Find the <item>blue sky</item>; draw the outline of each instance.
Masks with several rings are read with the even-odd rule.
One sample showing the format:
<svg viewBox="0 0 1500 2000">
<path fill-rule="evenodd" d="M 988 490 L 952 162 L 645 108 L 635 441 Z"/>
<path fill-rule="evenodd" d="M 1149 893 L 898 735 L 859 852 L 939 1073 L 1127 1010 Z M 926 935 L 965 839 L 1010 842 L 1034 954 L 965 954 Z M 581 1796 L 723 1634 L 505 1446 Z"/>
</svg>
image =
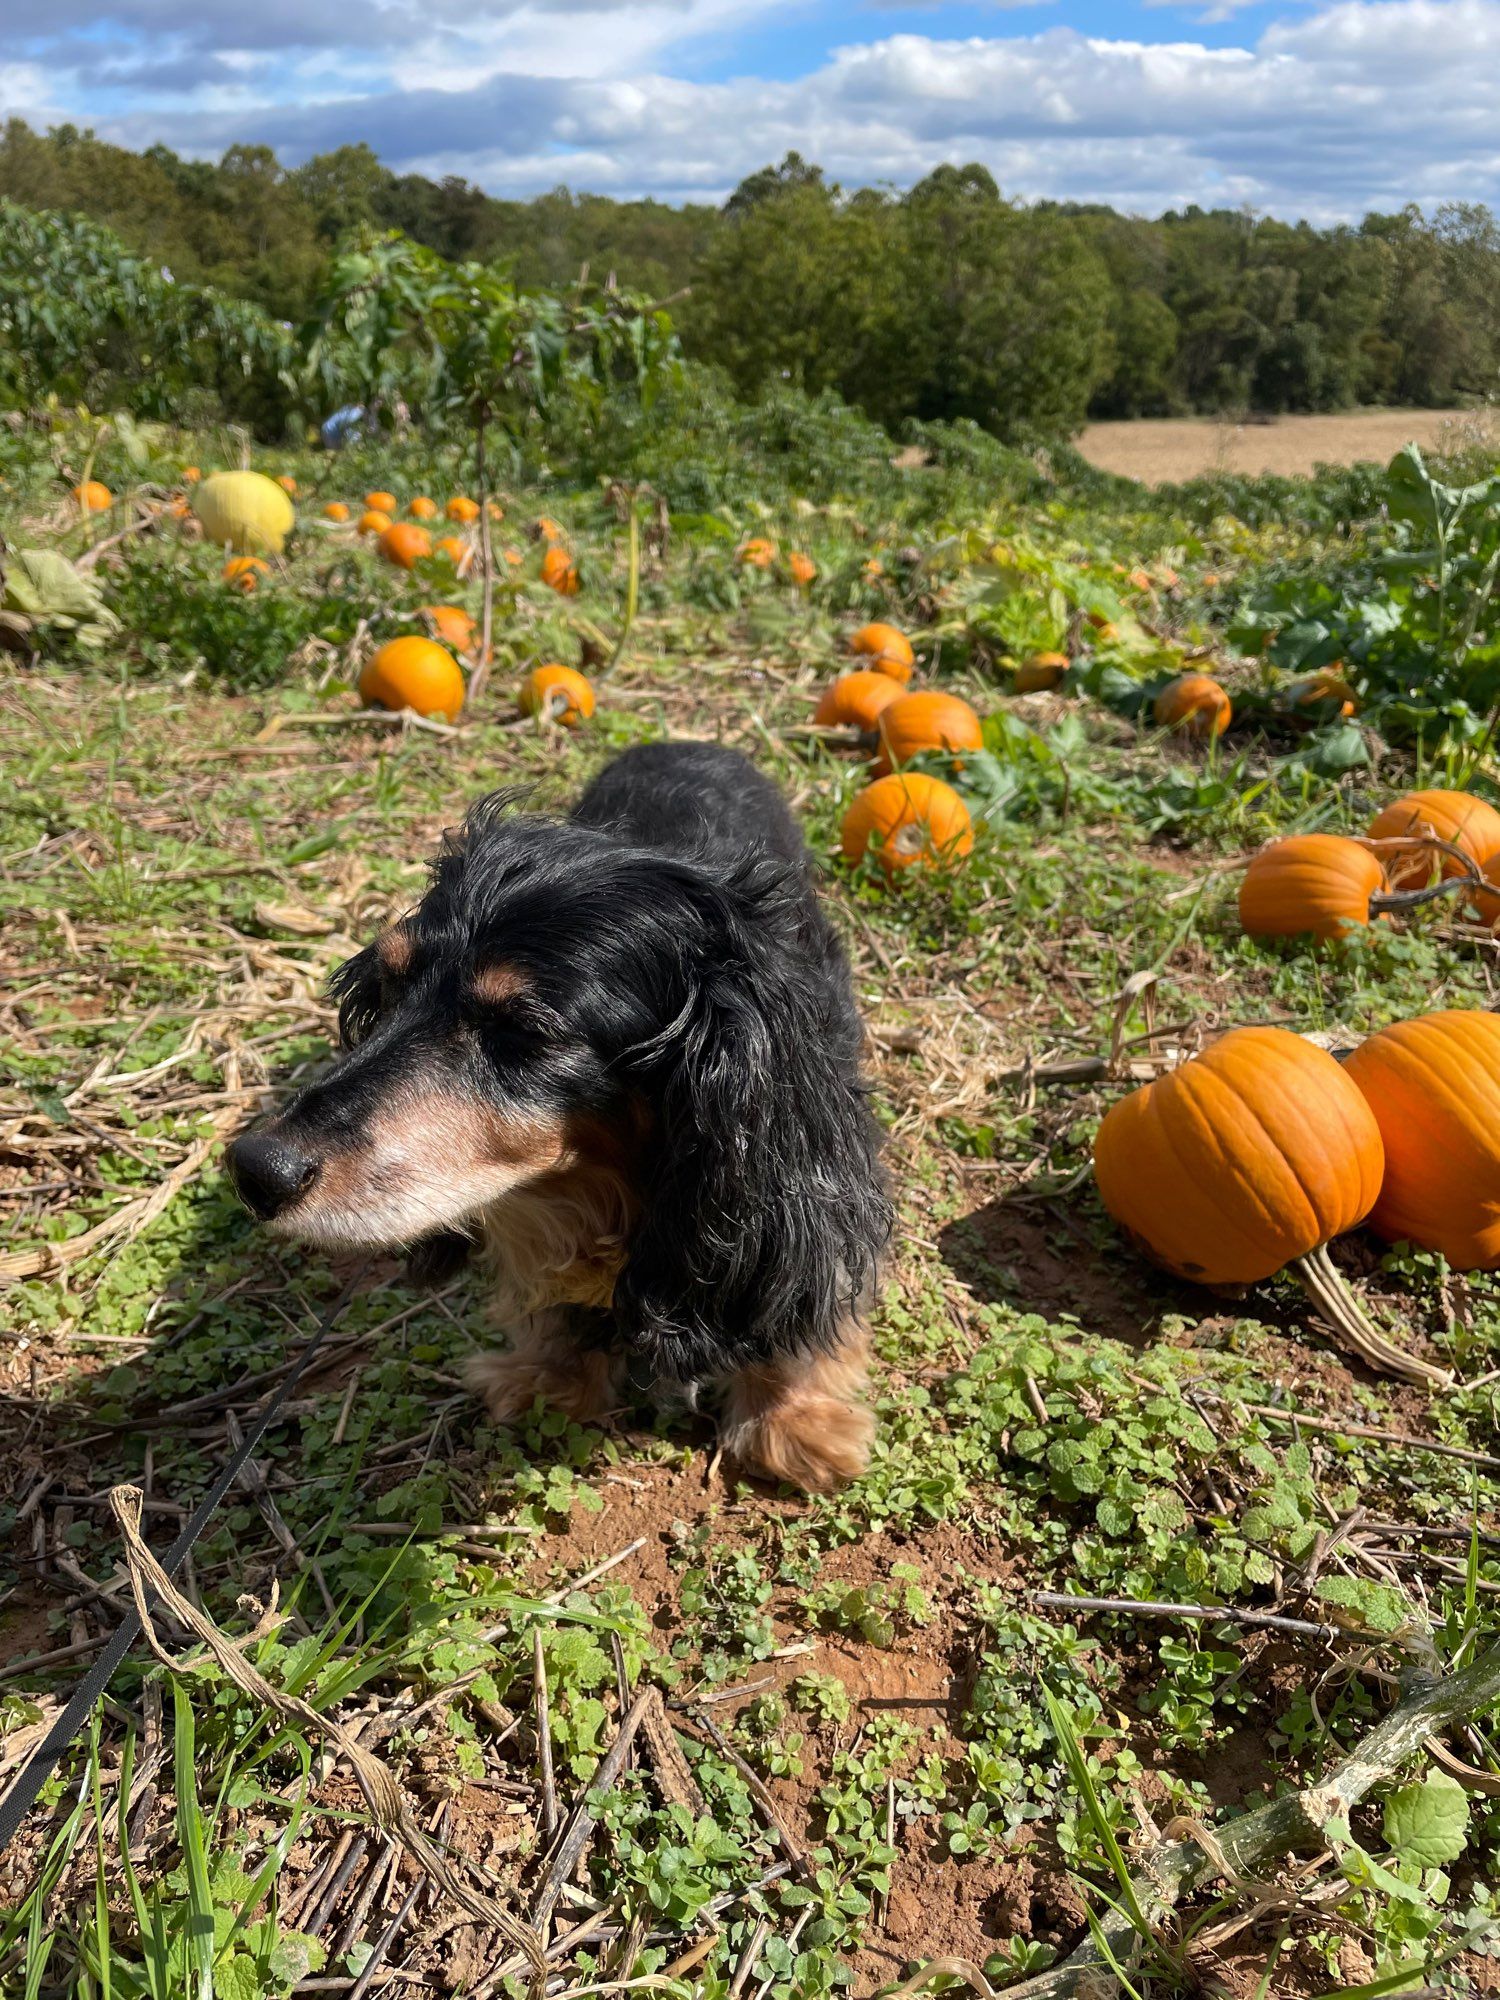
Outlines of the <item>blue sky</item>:
<svg viewBox="0 0 1500 2000">
<path fill-rule="evenodd" d="M 909 184 L 939 163 L 980 159 L 1011 195 L 1096 200 L 1145 214 L 1195 201 L 1328 221 L 1413 201 L 1483 200 L 1500 206 L 1500 0 L 910 0 L 237 0 L 0 0 L 0 109 L 44 126 L 67 118 L 134 145 L 162 140 L 191 155 L 214 157 L 232 142 L 267 141 L 290 163 L 335 145 L 364 139 L 394 168 L 463 175 L 498 193 L 528 194 L 557 184 L 671 200 L 720 200 L 742 175 L 796 147 L 844 183 Z"/>
</svg>

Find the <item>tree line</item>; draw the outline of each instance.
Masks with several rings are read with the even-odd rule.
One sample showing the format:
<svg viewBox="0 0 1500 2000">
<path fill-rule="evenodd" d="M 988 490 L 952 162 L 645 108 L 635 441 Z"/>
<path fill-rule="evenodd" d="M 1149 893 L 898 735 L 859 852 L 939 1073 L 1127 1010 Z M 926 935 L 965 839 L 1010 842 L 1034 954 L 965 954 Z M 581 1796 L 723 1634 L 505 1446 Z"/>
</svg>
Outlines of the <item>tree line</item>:
<svg viewBox="0 0 1500 2000">
<path fill-rule="evenodd" d="M 86 214 L 179 280 L 211 285 L 289 323 L 302 321 L 326 281 L 336 246 L 356 227 L 397 230 L 452 261 L 504 262 L 518 285 L 565 289 L 582 272 L 667 299 L 687 356 L 720 369 L 736 393 L 753 397 L 775 382 L 835 393 L 897 434 L 907 421 L 972 420 L 1003 439 L 1070 433 L 1090 416 L 1319 411 L 1365 402 L 1441 406 L 1491 396 L 1500 385 L 1500 225 L 1483 205 L 1450 204 L 1326 228 L 1198 207 L 1148 220 L 1100 207 L 1007 200 L 983 166 L 942 166 L 908 191 L 841 188 L 796 154 L 745 179 L 722 208 L 555 192 L 525 202 L 496 199 L 461 179 L 392 174 L 367 145 L 346 146 L 288 170 L 267 147 L 234 146 L 216 163 L 185 160 L 162 145 L 134 154 L 67 125 L 41 135 L 14 119 L 0 133 L 0 195 L 33 210 Z"/>
</svg>

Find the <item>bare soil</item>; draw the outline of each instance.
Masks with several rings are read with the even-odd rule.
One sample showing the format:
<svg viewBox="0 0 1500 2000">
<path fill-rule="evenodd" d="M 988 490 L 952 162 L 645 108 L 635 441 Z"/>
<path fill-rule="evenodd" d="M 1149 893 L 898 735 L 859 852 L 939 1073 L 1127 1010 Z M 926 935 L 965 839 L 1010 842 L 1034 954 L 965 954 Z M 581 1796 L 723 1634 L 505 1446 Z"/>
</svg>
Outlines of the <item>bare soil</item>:
<svg viewBox="0 0 1500 2000">
<path fill-rule="evenodd" d="M 1406 410 L 1378 408 L 1332 414 L 1283 416 L 1270 421 L 1235 421 L 1206 418 L 1112 421 L 1089 425 L 1077 440 L 1080 451 L 1097 467 L 1156 486 L 1216 473 L 1301 475 L 1312 473 L 1319 464 L 1349 465 L 1364 460 L 1387 462 L 1405 443 L 1416 442 L 1426 450 L 1445 440 L 1445 431 L 1463 423 L 1462 413 L 1442 410 Z"/>
</svg>

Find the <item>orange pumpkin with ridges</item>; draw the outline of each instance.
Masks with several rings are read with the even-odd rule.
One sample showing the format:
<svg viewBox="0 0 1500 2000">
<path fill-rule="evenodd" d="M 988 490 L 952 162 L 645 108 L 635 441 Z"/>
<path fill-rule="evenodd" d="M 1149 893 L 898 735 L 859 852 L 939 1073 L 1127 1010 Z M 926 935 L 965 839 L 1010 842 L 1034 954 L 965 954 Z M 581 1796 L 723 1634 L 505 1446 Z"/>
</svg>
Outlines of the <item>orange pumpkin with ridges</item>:
<svg viewBox="0 0 1500 2000">
<path fill-rule="evenodd" d="M 357 525 L 357 532 L 363 536 L 379 536 L 392 526 L 391 516 L 382 510 L 368 509 L 361 515 Z"/>
<path fill-rule="evenodd" d="M 591 684 L 582 673 L 561 663 L 548 663 L 535 668 L 523 682 L 518 699 L 523 714 L 546 719 L 572 729 L 595 712 L 595 696 Z"/>
<path fill-rule="evenodd" d="M 365 505 L 367 509 L 393 515 L 398 504 L 396 496 L 388 491 L 377 490 L 365 494 Z"/>
<path fill-rule="evenodd" d="M 428 531 L 412 522 L 398 522 L 389 526 L 380 534 L 377 545 L 382 556 L 393 565 L 408 570 L 419 560 L 432 554 L 432 540 Z"/>
<path fill-rule="evenodd" d="M 880 778 L 857 793 L 844 815 L 840 834 L 842 853 L 851 864 L 857 864 L 869 850 L 889 875 L 919 862 L 928 866 L 951 867 L 971 852 L 974 836 L 968 809 L 953 787 L 924 773 L 902 772 Z"/>
<path fill-rule="evenodd" d="M 364 702 L 397 711 L 409 707 L 422 716 L 456 720 L 463 707 L 465 692 L 463 675 L 451 653 L 433 640 L 418 635 L 406 635 L 387 642 L 365 663 L 357 687 Z"/>
<path fill-rule="evenodd" d="M 1154 703 L 1154 716 L 1158 725 L 1178 733 L 1210 741 L 1224 733 L 1232 718 L 1232 706 L 1229 695 L 1219 682 L 1209 675 L 1189 673 L 1179 676 L 1160 691 Z"/>
<path fill-rule="evenodd" d="M 875 735 L 880 714 L 893 702 L 901 698 L 901 685 L 884 674 L 873 671 L 856 671 L 839 676 L 824 692 L 814 716 L 814 722 L 820 726 L 856 728 L 870 735 Z"/>
<path fill-rule="evenodd" d="M 350 510 L 347 504 L 339 501 L 334 501 L 326 504 L 322 511 L 324 518 L 334 523 L 346 523 L 350 517 Z"/>
<path fill-rule="evenodd" d="M 420 495 L 413 498 L 408 505 L 408 513 L 414 519 L 421 521 L 431 520 L 437 516 L 438 510 L 436 503 L 428 496 Z"/>
<path fill-rule="evenodd" d="M 1500 1269 L 1500 1016 L 1476 1009 L 1442 1011 L 1393 1024 L 1367 1039 L 1346 1059 L 1344 1070 L 1364 1096 L 1382 1132 L 1385 1148 L 1385 1178 L 1370 1220 L 1382 1236 L 1439 1252 L 1456 1271 Z"/>
<path fill-rule="evenodd" d="M 88 480 L 73 488 L 73 497 L 82 512 L 88 513 L 107 511 L 113 504 L 113 496 L 109 488 L 98 480 Z"/>
<path fill-rule="evenodd" d="M 877 621 L 866 624 L 854 632 L 849 640 L 849 650 L 866 664 L 903 683 L 911 679 L 915 664 L 912 646 L 905 634 L 890 624 Z"/>
<path fill-rule="evenodd" d="M 963 699 L 937 690 L 903 692 L 880 713 L 877 724 L 881 747 L 875 768 L 882 775 L 926 752 L 942 750 L 958 753 L 953 759 L 954 768 L 961 768 L 964 754 L 983 749 L 982 725 L 976 712 Z"/>
<path fill-rule="evenodd" d="M 809 588 L 816 579 L 818 574 L 817 567 L 810 557 L 801 552 L 793 552 L 788 559 L 788 572 L 794 584 L 803 589 Z"/>
<path fill-rule="evenodd" d="M 576 595 L 580 588 L 580 579 L 578 570 L 565 549 L 556 544 L 551 544 L 546 548 L 541 567 L 541 580 L 552 589 L 563 595 Z"/>
<path fill-rule="evenodd" d="M 477 502 L 466 496 L 453 496 L 446 503 L 445 512 L 448 519 L 459 524 L 468 524 L 478 519 L 481 510 Z"/>
<path fill-rule="evenodd" d="M 1248 935 L 1264 937 L 1308 935 L 1322 939 L 1336 939 L 1371 922 L 1371 898 L 1385 887 L 1385 873 L 1375 854 L 1355 840 L 1327 834 L 1294 835 L 1274 842 L 1255 856 L 1241 881 L 1238 904 L 1241 923 Z"/>
<path fill-rule="evenodd" d="M 467 651 L 475 637 L 475 622 L 471 615 L 461 607 L 450 605 L 426 605 L 420 608 L 422 617 L 430 623 L 435 637 L 459 652 Z"/>
<path fill-rule="evenodd" d="M 1370 838 L 1385 839 L 1429 833 L 1459 848 L 1482 868 L 1493 856 L 1500 855 L 1500 813 L 1484 801 L 1468 793 L 1448 790 L 1425 790 L 1405 793 L 1384 809 L 1369 826 Z M 1457 858 L 1415 848 L 1409 854 L 1393 849 L 1386 861 L 1387 872 L 1396 888 L 1420 887 L 1434 876 L 1434 863 L 1444 879 L 1466 872 Z"/>
</svg>

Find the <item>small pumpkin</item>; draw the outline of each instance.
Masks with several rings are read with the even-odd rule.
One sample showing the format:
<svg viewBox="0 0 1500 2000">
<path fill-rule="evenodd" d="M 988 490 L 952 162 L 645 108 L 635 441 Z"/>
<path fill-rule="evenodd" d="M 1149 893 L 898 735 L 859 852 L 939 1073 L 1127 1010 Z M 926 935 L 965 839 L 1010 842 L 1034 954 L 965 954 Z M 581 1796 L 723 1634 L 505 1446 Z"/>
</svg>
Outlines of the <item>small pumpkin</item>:
<svg viewBox="0 0 1500 2000">
<path fill-rule="evenodd" d="M 367 493 L 364 497 L 365 507 L 371 510 L 384 513 L 388 515 L 394 515 L 398 504 L 396 496 L 392 493 L 384 490 L 376 490 Z"/>
<path fill-rule="evenodd" d="M 474 641 L 476 629 L 473 617 L 462 606 L 446 605 L 422 605 L 419 613 L 429 624 L 435 637 L 460 653 L 467 651 Z"/>
<path fill-rule="evenodd" d="M 1057 685 L 1069 671 L 1070 661 L 1065 653 L 1054 651 L 1040 651 L 1027 656 L 1016 669 L 1014 680 L 1015 690 L 1020 693 L 1048 690 Z"/>
<path fill-rule="evenodd" d="M 818 576 L 817 568 L 811 557 L 802 552 L 793 552 L 788 559 L 788 571 L 791 579 L 796 586 L 802 589 L 809 589 Z"/>
<path fill-rule="evenodd" d="M 246 594 L 256 590 L 261 575 L 269 573 L 269 564 L 261 558 L 253 556 L 239 556 L 228 559 L 221 572 L 221 580 Z"/>
<path fill-rule="evenodd" d="M 1147 571 L 1141 567 L 1137 567 L 1128 572 L 1128 581 L 1136 590 L 1148 592 L 1153 589 L 1152 579 Z"/>
<path fill-rule="evenodd" d="M 363 536 L 380 536 L 392 526 L 391 516 L 382 510 L 368 509 L 360 516 L 357 526 L 357 532 Z"/>
<path fill-rule="evenodd" d="M 982 725 L 974 708 L 957 696 L 934 690 L 904 692 L 880 712 L 877 724 L 881 747 L 875 768 L 878 774 L 885 774 L 925 752 L 939 750 L 954 752 L 953 768 L 962 769 L 963 754 L 983 749 Z"/>
<path fill-rule="evenodd" d="M 565 539 L 565 530 L 554 518 L 543 515 L 534 520 L 531 527 L 531 534 L 534 540 L 551 544 L 562 543 Z M 502 518 L 496 509 L 495 502 L 490 502 L 491 518 Z"/>
<path fill-rule="evenodd" d="M 814 722 L 820 726 L 854 728 L 871 737 L 876 733 L 879 716 L 891 703 L 901 698 L 901 685 L 887 675 L 873 671 L 854 671 L 840 676 L 824 691 L 814 715 Z"/>
<path fill-rule="evenodd" d="M 1110 1215 L 1160 1263 L 1179 1277 L 1210 1285 L 1254 1285 L 1284 1269 L 1295 1275 L 1342 1338 L 1376 1367 L 1428 1382 L 1448 1377 L 1392 1345 L 1364 1316 L 1327 1257 L 1327 1242 L 1361 1223 L 1379 1199 L 1386 1156 L 1378 1122 L 1353 1080 L 1330 1054 L 1282 1028 L 1233 1029 L 1192 1060 L 1125 1096 L 1106 1113 L 1095 1140 L 1094 1165 L 1099 1194 Z"/>
<path fill-rule="evenodd" d="M 1358 696 L 1335 666 L 1299 678 L 1287 685 L 1282 698 L 1283 706 L 1292 713 L 1312 711 L 1320 718 L 1336 716 L 1340 718 L 1352 717 L 1358 710 Z"/>
<path fill-rule="evenodd" d="M 323 518 L 336 523 L 346 523 L 350 517 L 350 509 L 348 505 L 340 501 L 333 501 L 326 504 L 322 510 Z"/>
<path fill-rule="evenodd" d="M 444 509 L 447 519 L 456 523 L 467 525 L 477 520 L 481 511 L 478 503 L 470 497 L 460 495 L 449 498 Z"/>
<path fill-rule="evenodd" d="M 360 673 L 358 691 L 364 702 L 396 711 L 409 707 L 422 716 L 456 720 L 463 708 L 465 690 L 463 674 L 451 653 L 432 639 L 416 635 L 406 635 L 387 642 L 372 655 Z"/>
<path fill-rule="evenodd" d="M 1239 917 L 1246 934 L 1259 937 L 1308 935 L 1331 940 L 1371 922 L 1371 899 L 1385 887 L 1385 873 L 1378 858 L 1358 841 L 1329 834 L 1294 835 L 1271 843 L 1255 856 L 1242 878 L 1239 895 Z"/>
<path fill-rule="evenodd" d="M 1189 673 L 1178 676 L 1159 692 L 1154 703 L 1154 717 L 1159 726 L 1181 734 L 1204 740 L 1212 740 L 1223 734 L 1232 719 L 1232 705 L 1228 693 L 1216 679 L 1205 674 Z"/>
<path fill-rule="evenodd" d="M 544 555 L 540 572 L 542 582 L 562 595 L 576 595 L 580 588 L 580 579 L 577 567 L 565 549 L 554 543 L 548 546 Z"/>
<path fill-rule="evenodd" d="M 407 511 L 412 518 L 419 521 L 431 520 L 437 516 L 438 510 L 436 503 L 429 496 L 417 495 L 410 501 Z"/>
<path fill-rule="evenodd" d="M 594 691 L 588 679 L 579 671 L 562 663 L 548 663 L 535 668 L 523 682 L 518 698 L 519 706 L 524 714 L 574 728 L 594 714 L 596 704 Z"/>
<path fill-rule="evenodd" d="M 842 852 L 850 864 L 857 864 L 869 850 L 889 875 L 919 862 L 934 867 L 951 867 L 971 852 L 974 838 L 971 817 L 958 793 L 943 781 L 918 772 L 903 772 L 881 777 L 857 793 L 843 816 L 840 836 Z"/>
<path fill-rule="evenodd" d="M 72 497 L 83 513 L 106 512 L 113 504 L 114 497 L 110 489 L 100 481 L 88 480 L 73 487 Z"/>
<path fill-rule="evenodd" d="M 470 545 L 459 537 L 450 535 L 440 538 L 435 545 L 436 552 L 446 557 L 462 575 L 470 565 L 473 552 Z"/>
<path fill-rule="evenodd" d="M 189 465 L 182 468 L 182 479 L 187 484 L 196 484 L 202 479 L 201 469 L 196 465 Z"/>
<path fill-rule="evenodd" d="M 379 535 L 377 544 L 380 554 L 393 565 L 409 571 L 418 560 L 432 555 L 432 539 L 427 530 L 411 522 L 396 522 L 385 528 Z"/>
<path fill-rule="evenodd" d="M 1456 1271 L 1500 1269 L 1500 1016 L 1480 1010 L 1444 1010 L 1393 1024 L 1367 1039 L 1347 1058 L 1343 1069 L 1364 1097 L 1380 1129 L 1385 1147 L 1385 1178 L 1370 1221 L 1384 1237 L 1439 1252 Z"/>
<path fill-rule="evenodd" d="M 277 475 L 275 482 L 290 497 L 295 498 L 298 490 L 297 482 L 294 476 L 287 474 Z"/>
<path fill-rule="evenodd" d="M 1492 856 L 1500 855 L 1500 811 L 1468 793 L 1443 789 L 1406 792 L 1386 807 L 1372 823 L 1368 832 L 1373 839 L 1390 839 L 1431 833 L 1469 855 L 1482 870 Z M 1432 877 L 1434 856 L 1416 848 L 1407 855 L 1395 849 L 1385 862 L 1393 885 L 1400 889 L 1420 887 Z M 1466 873 L 1456 856 L 1437 855 L 1436 861 L 1443 880 Z"/>
<path fill-rule="evenodd" d="M 870 666 L 902 683 L 909 682 L 914 671 L 915 657 L 910 641 L 899 629 L 887 623 L 876 621 L 863 626 L 852 634 L 849 643 L 850 652 Z"/>
<path fill-rule="evenodd" d="M 776 561 L 776 548 L 773 542 L 764 538 L 750 538 L 741 545 L 737 552 L 737 560 L 742 566 L 768 570 Z"/>
</svg>

